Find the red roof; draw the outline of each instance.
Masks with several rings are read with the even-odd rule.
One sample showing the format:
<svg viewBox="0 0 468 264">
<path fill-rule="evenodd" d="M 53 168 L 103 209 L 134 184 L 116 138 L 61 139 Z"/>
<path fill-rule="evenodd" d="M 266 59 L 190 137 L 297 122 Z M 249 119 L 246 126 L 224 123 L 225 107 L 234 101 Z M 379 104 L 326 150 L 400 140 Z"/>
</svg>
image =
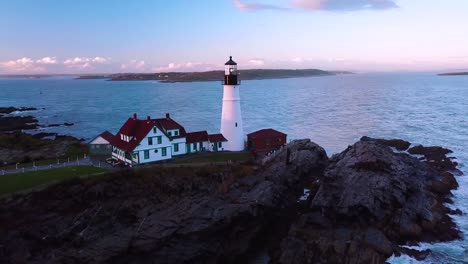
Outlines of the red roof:
<svg viewBox="0 0 468 264">
<path fill-rule="evenodd" d="M 168 130 L 180 129 L 179 130 L 179 134 L 180 135 L 171 137 L 174 138 L 185 137 L 186 133 L 185 128 L 167 115 L 167 117 L 166 118 L 154 119 L 153 120 L 158 127 L 165 132 Z"/>
<path fill-rule="evenodd" d="M 223 142 L 228 140 L 221 134 L 211 134 L 213 135 L 208 135 L 208 140 L 211 142 Z"/>
<path fill-rule="evenodd" d="M 258 137 L 267 138 L 281 136 L 287 136 L 287 134 L 285 134 L 276 130 L 269 128 L 267 129 L 262 129 L 251 133 L 247 135 L 250 138 L 256 138 Z"/>
<path fill-rule="evenodd" d="M 105 131 L 98 136 L 98 137 L 102 137 L 104 139 L 109 142 L 111 142 L 114 136 L 113 134 L 108 131 Z"/>
<path fill-rule="evenodd" d="M 151 120 L 140 120 L 132 118 L 129 118 L 121 128 L 111 142 L 111 146 L 112 145 L 126 151 L 133 151 L 155 125 L 155 122 Z M 126 135 L 124 136 L 129 136 L 131 140 L 127 142 L 121 139 L 121 134 Z"/>
<path fill-rule="evenodd" d="M 194 132 L 186 133 L 186 143 L 192 143 L 199 142 L 208 141 L 208 135 L 207 131 L 197 131 L 199 132 Z"/>
<path fill-rule="evenodd" d="M 171 137 L 169 138 L 175 138 L 184 137 L 186 134 L 185 128 L 171 118 L 170 118 L 169 114 L 166 114 L 166 118 L 156 119 L 151 119 L 141 120 L 137 119 L 135 115 L 127 120 L 116 135 L 112 138 L 111 145 L 118 147 L 120 149 L 127 151 L 133 151 L 151 130 L 156 125 L 163 133 L 167 133 L 167 130 L 179 129 L 179 135 Z M 130 142 L 122 141 L 120 134 L 130 137 Z"/>
</svg>

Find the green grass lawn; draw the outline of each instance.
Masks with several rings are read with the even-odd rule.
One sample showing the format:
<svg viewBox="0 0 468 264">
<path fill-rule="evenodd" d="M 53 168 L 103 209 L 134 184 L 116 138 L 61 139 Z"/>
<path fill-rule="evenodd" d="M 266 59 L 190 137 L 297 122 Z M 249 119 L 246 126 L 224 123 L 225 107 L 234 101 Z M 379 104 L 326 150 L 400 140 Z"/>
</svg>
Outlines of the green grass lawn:
<svg viewBox="0 0 468 264">
<path fill-rule="evenodd" d="M 61 181 L 63 180 L 81 176 L 85 176 L 105 172 L 108 170 L 91 166 L 71 166 L 73 167 L 68 167 L 45 170 L 32 172 L 20 173 L 8 175 L 0 176 L 0 195 L 29 189 L 45 184 Z"/>
<path fill-rule="evenodd" d="M 184 158 L 180 160 L 175 160 L 174 163 L 203 163 L 220 162 L 224 162 L 229 160 L 234 161 L 241 161 L 241 162 L 250 160 L 252 158 L 251 157 L 250 153 L 246 152 L 220 152 L 218 153 L 194 154 L 186 158 Z"/>
</svg>

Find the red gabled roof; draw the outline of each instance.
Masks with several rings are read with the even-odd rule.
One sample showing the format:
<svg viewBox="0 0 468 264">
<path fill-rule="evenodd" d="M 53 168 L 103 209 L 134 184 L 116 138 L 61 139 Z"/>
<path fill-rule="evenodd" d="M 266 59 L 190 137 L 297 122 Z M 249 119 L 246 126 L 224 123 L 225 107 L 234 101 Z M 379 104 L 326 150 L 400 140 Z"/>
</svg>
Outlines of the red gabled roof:
<svg viewBox="0 0 468 264">
<path fill-rule="evenodd" d="M 151 120 L 140 120 L 133 118 L 129 118 L 124 124 L 116 135 L 111 142 L 111 146 L 112 145 L 126 151 L 133 151 L 154 126 L 155 122 Z M 122 134 L 131 138 L 129 142 L 122 140 L 120 134 Z"/>
<path fill-rule="evenodd" d="M 157 126 L 165 132 L 168 130 L 180 129 L 179 130 L 179 135 L 177 136 L 173 136 L 173 138 L 185 137 L 186 133 L 185 128 L 177 122 L 171 118 L 170 117 L 169 115 L 165 115 L 167 116 L 166 118 L 154 119 L 153 120 Z"/>
<path fill-rule="evenodd" d="M 192 143 L 199 142 L 208 141 L 208 135 L 207 131 L 197 131 L 199 132 L 194 132 L 186 133 L 186 143 Z"/>
<path fill-rule="evenodd" d="M 105 131 L 98 136 L 98 137 L 102 137 L 104 139 L 109 142 L 111 142 L 114 136 L 113 134 L 106 130 L 107 131 Z"/>
<path fill-rule="evenodd" d="M 211 134 L 213 135 L 208 135 L 208 140 L 211 142 L 224 142 L 228 140 L 221 134 Z"/>
<path fill-rule="evenodd" d="M 285 134 L 276 130 L 269 128 L 267 129 L 262 129 L 251 133 L 247 135 L 250 138 L 255 138 L 259 137 L 266 138 L 280 136 L 287 136 L 287 134 Z"/>
</svg>

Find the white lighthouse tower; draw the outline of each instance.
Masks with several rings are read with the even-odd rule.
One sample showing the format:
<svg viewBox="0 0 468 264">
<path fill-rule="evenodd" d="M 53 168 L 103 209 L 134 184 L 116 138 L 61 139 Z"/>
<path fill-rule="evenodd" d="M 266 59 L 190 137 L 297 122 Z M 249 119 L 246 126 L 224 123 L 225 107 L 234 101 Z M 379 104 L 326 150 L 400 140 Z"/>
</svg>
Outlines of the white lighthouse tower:
<svg viewBox="0 0 468 264">
<path fill-rule="evenodd" d="M 232 60 L 232 56 L 231 55 L 229 61 L 225 63 L 224 89 L 223 94 L 222 116 L 221 121 L 221 132 L 227 140 L 227 143 L 224 149 L 230 151 L 240 151 L 244 150 L 244 136 L 241 112 L 239 87 L 236 87 L 240 84 L 238 78 L 237 63 Z"/>
</svg>

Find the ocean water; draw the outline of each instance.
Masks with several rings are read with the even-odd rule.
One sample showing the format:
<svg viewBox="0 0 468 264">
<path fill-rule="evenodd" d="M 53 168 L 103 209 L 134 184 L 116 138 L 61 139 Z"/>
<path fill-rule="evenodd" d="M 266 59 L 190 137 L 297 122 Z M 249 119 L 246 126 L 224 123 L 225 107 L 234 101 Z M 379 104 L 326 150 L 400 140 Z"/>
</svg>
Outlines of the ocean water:
<svg viewBox="0 0 468 264">
<path fill-rule="evenodd" d="M 454 193 L 454 204 L 450 207 L 462 209 L 466 214 L 453 217 L 463 233 L 468 235 L 468 132 L 468 76 L 457 76 L 441 77 L 431 73 L 415 74 L 363 74 L 287 79 L 243 81 L 241 87 L 241 103 L 245 133 L 249 133 L 261 128 L 273 128 L 287 133 L 289 139 L 309 138 L 324 147 L 329 155 L 341 151 L 364 135 L 376 137 L 405 139 L 415 144 L 438 145 L 452 149 L 466 175 L 456 178 L 461 186 Z M 189 131 L 207 130 L 210 134 L 219 132 L 222 100 L 222 82 L 166 83 L 147 81 L 112 82 L 103 80 L 77 80 L 59 77 L 39 79 L 0 79 L 0 106 L 21 106 L 42 108 L 32 113 L 43 124 L 74 122 L 75 126 L 69 127 L 46 128 L 42 131 L 58 132 L 89 139 L 105 130 L 115 133 L 127 118 L 136 113 L 141 117 L 163 117 L 167 112 Z M 424 263 L 468 263 L 468 241 L 463 240 L 448 243 L 422 244 L 419 248 L 430 248 L 434 253 Z M 393 263 L 420 263 L 408 257 L 392 257 L 389 261 Z"/>
</svg>

